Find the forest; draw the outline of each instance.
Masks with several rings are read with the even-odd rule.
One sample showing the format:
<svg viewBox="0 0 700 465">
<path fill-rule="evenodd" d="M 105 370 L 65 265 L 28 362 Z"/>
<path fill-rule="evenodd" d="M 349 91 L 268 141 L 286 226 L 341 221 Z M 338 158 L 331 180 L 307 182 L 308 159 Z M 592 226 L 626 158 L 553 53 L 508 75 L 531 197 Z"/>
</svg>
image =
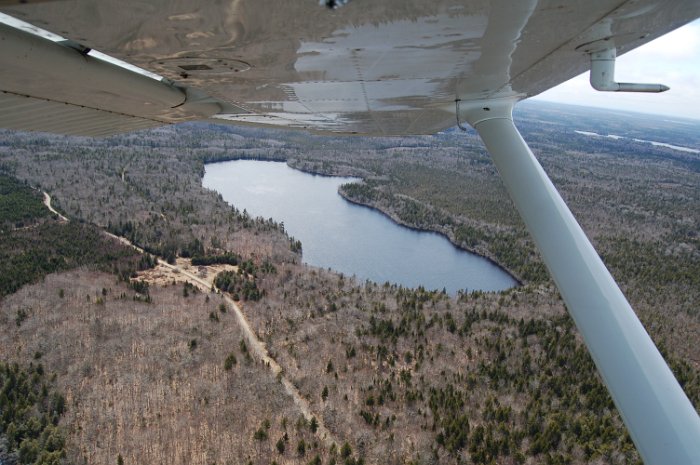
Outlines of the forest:
<svg viewBox="0 0 700 465">
<path fill-rule="evenodd" d="M 151 130 L 99 140 L 3 131 L 0 138 L 0 211 L 4 211 L 2 262 L 18 261 L 22 279 L 8 280 L 0 300 L 0 355 L 29 374 L 41 356 L 42 369 L 55 374 L 54 387 L 65 396 L 65 411 L 57 421 L 66 440 L 62 463 L 313 464 L 371 463 L 522 464 L 639 463 L 639 457 L 556 290 L 475 134 L 450 130 L 438 135 L 407 138 L 344 138 L 199 123 Z M 697 409 L 700 404 L 698 281 L 700 262 L 697 155 L 633 141 L 633 137 L 699 145 L 697 122 L 680 127 L 652 119 L 592 113 L 580 109 L 537 104 L 515 113 L 521 130 L 613 273 Z M 446 293 L 368 282 L 302 264 L 303 245 L 272 218 L 255 218 L 200 185 L 205 163 L 235 159 L 279 160 L 305 172 L 359 176 L 363 183 L 344 185 L 339 193 L 350 200 L 377 209 L 406 226 L 440 232 L 457 245 L 490 258 L 519 278 L 521 286 L 499 293 Z M 186 260 L 200 274 L 216 264 L 237 267 L 213 276 L 216 289 L 197 289 L 188 282 L 129 280 L 140 268 L 153 267 L 155 257 L 174 264 Z M 281 371 L 276 376 L 242 335 L 234 302 Z M 39 189 L 50 193 L 70 222 L 64 225 L 43 211 Z M 142 255 L 107 238 L 102 230 L 122 236 L 149 252 Z M 308 420 L 288 393 L 298 391 L 313 416 Z M 576 130 L 626 136 L 625 140 L 581 135 Z M 2 429 L 0 441 L 16 448 Z"/>
<path fill-rule="evenodd" d="M 88 266 L 115 273 L 120 279 L 127 281 L 139 271 L 152 267 L 156 261 L 152 256 L 139 254 L 133 249 L 103 235 L 99 228 L 89 224 L 79 222 L 63 223 L 53 218 L 48 209 L 44 205 L 38 192 L 7 176 L 0 176 L 0 224 L 3 224 L 3 233 L 0 237 L 0 297 L 14 293 L 24 285 L 38 281 L 48 274 L 83 266 Z"/>
<path fill-rule="evenodd" d="M 40 360 L 42 353 L 35 353 L 36 362 L 30 362 L 29 366 L 25 369 L 16 364 L 0 363 L 0 384 L 3 388 L 0 392 L 0 430 L 3 434 L 0 438 L 0 463 L 11 465 L 18 464 L 59 465 L 66 459 L 65 440 L 65 433 L 59 425 L 59 420 L 65 409 L 65 397 L 56 391 L 54 379 L 45 372 Z"/>
<path fill-rule="evenodd" d="M 11 177 L 4 175 L 0 175 L 0 224 L 3 231 L 20 228 L 30 225 L 41 219 L 49 217 L 51 213 L 42 203 L 40 194 L 26 185 Z"/>
</svg>

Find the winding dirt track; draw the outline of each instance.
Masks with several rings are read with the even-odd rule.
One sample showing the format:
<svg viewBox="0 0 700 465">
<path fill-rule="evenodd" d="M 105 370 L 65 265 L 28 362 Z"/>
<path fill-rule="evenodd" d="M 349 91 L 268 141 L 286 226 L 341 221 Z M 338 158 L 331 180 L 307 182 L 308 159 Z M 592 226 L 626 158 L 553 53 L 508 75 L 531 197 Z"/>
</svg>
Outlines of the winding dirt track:
<svg viewBox="0 0 700 465">
<path fill-rule="evenodd" d="M 250 326 L 246 318 L 238 304 L 226 294 L 196 275 L 158 258 L 158 264 L 177 272 L 186 277 L 195 285 L 204 292 L 214 291 L 222 295 L 227 304 L 234 310 L 234 314 L 248 345 L 249 349 L 255 357 L 269 367 L 271 372 L 283 385 L 297 407 L 308 421 L 314 416 L 318 424 L 316 435 L 329 447 L 333 444 L 339 444 L 327 429 L 321 416 L 314 415 L 309 403 L 301 394 L 291 381 L 285 376 L 281 366 L 270 356 L 264 344 L 257 336 Z M 44 191 L 44 203 L 51 212 L 57 215 L 62 222 L 69 222 L 67 218 L 51 207 L 51 196 Z M 133 248 L 141 253 L 145 251 L 122 237 L 103 231 L 107 235 Z"/>
<path fill-rule="evenodd" d="M 59 220 L 62 222 L 67 222 L 70 220 L 64 216 L 54 209 L 51 204 L 51 197 L 47 192 L 43 192 L 44 199 L 44 203 L 51 212 L 58 216 Z"/>
<path fill-rule="evenodd" d="M 268 366 L 274 376 L 278 378 L 306 419 L 310 421 L 312 417 L 316 417 L 319 426 L 316 432 L 317 436 L 329 446 L 334 443 L 339 444 L 325 426 L 321 417 L 313 414 L 309 402 L 302 396 L 298 390 L 289 379 L 285 377 L 281 366 L 270 356 L 263 342 L 258 339 L 237 303 L 226 294 L 213 286 L 214 291 L 223 295 L 224 300 L 234 309 L 234 314 L 246 340 L 247 345 L 252 352 L 254 356 Z M 209 283 L 195 275 L 179 267 L 158 259 L 159 264 L 173 270 L 177 270 L 180 274 L 186 276 L 205 293 L 209 291 L 213 288 Z M 124 241 L 123 237 L 118 239 Z"/>
</svg>

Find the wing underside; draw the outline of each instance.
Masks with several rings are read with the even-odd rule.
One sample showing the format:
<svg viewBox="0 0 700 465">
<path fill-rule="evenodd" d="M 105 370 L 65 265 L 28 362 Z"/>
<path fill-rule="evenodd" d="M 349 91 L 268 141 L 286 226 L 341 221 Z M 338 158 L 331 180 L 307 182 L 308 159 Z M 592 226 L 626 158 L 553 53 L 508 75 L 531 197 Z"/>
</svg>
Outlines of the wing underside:
<svg viewBox="0 0 700 465">
<path fill-rule="evenodd" d="M 0 107 L 3 111 L 0 115 L 0 127 L 12 129 L 28 129 L 45 132 L 98 137 L 160 126 L 164 123 L 149 119 L 55 101 L 2 92 L 0 96 Z"/>
<path fill-rule="evenodd" d="M 103 135 L 176 122 L 209 118 L 239 124 L 267 125 L 321 132 L 393 135 L 431 133 L 455 125 L 455 101 L 531 97 L 589 69 L 590 51 L 605 44 L 623 53 L 700 16 L 700 2 L 693 0 L 657 1 L 592 0 L 587 2 L 483 0 L 465 2 L 450 0 L 389 0 L 385 1 L 353 0 L 342 8 L 330 10 L 314 1 L 241 0 L 225 2 L 123 0 L 61 0 L 43 3 L 0 2 L 0 10 L 9 16 L 0 19 L 1 127 L 87 135 Z M 110 64 L 92 50 L 98 50 L 123 62 Z M 126 62 L 148 72 L 123 66 Z"/>
</svg>

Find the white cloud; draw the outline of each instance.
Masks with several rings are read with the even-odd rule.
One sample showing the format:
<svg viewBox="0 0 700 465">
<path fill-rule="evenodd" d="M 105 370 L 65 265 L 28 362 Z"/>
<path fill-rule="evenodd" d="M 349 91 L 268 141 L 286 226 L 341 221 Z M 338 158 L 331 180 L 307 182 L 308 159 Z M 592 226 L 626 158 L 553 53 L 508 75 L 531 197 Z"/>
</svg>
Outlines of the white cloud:
<svg viewBox="0 0 700 465">
<path fill-rule="evenodd" d="M 698 51 L 700 48 L 700 22 L 696 21 L 669 33 L 647 44 L 641 48 L 646 56 L 654 56 L 666 59 L 670 58 L 677 59 L 698 59 Z M 631 54 L 638 51 L 632 51 Z"/>
</svg>

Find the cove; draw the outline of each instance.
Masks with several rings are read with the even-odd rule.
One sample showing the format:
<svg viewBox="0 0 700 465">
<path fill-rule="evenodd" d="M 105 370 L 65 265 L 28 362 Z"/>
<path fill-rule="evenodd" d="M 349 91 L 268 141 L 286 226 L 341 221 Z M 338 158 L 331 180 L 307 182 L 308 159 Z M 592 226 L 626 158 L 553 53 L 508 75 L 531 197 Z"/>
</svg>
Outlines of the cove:
<svg viewBox="0 0 700 465">
<path fill-rule="evenodd" d="M 353 275 L 363 281 L 367 279 L 381 284 L 388 282 L 414 288 L 420 286 L 429 289 L 446 289 L 452 296 L 459 290 L 499 291 L 515 286 L 517 282 L 507 273 L 489 260 L 457 248 L 444 237 L 436 233 L 413 230 L 397 224 L 378 211 L 351 203 L 340 196 L 337 191 L 341 184 L 360 181 L 354 178 L 318 176 L 295 170 L 280 162 L 237 160 L 206 165 L 203 186 L 219 192 L 226 201 L 240 210 L 245 210 L 253 217 L 273 218 L 276 222 L 283 222 L 287 232 L 303 243 L 303 263 L 319 267 L 329 268 L 347 275 Z"/>
</svg>

